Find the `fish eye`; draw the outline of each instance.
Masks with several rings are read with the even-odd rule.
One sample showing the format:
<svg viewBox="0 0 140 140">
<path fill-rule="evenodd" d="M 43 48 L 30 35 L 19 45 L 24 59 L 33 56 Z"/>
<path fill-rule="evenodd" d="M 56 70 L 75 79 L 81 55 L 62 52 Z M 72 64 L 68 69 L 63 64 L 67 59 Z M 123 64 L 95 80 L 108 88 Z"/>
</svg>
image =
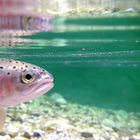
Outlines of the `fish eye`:
<svg viewBox="0 0 140 140">
<path fill-rule="evenodd" d="M 25 72 L 23 72 L 22 75 L 21 79 L 23 83 L 27 84 L 33 82 L 35 79 L 35 75 L 31 73 Z"/>
</svg>

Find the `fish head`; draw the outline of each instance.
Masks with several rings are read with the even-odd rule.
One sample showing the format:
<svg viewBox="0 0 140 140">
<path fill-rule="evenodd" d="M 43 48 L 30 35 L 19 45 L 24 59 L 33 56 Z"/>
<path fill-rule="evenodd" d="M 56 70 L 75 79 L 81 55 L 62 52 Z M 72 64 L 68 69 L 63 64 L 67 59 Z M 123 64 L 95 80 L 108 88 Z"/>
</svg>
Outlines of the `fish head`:
<svg viewBox="0 0 140 140">
<path fill-rule="evenodd" d="M 18 62 L 18 64 L 15 63 L 17 62 L 13 62 L 11 65 L 10 64 L 6 70 L 7 74 L 7 75 L 4 76 L 3 81 L 7 81 L 5 82 L 3 82 L 5 89 L 3 89 L 3 91 L 4 97 L 0 104 L 0 107 L 3 103 L 3 106 L 13 106 L 18 104 L 35 98 L 42 95 L 50 90 L 53 86 L 53 76 L 47 71 L 46 70 L 39 67 L 31 64 Z"/>
<path fill-rule="evenodd" d="M 15 71 L 15 75 L 13 72 L 13 80 L 16 90 L 17 94 L 22 93 L 22 95 L 26 95 L 26 97 L 29 93 L 30 95 L 32 94 L 36 94 L 38 95 L 43 93 L 41 92 L 46 92 L 52 88 L 53 84 L 53 78 L 51 74 L 49 72 L 38 67 L 30 67 L 28 68 L 27 68 L 23 71 L 19 72 L 21 71 Z"/>
</svg>

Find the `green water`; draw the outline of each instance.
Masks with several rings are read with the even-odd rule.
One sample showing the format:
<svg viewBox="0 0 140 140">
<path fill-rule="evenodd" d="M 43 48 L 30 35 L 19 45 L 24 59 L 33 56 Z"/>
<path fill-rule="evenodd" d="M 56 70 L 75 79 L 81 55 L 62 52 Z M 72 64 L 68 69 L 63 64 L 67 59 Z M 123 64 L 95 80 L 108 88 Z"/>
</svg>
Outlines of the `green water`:
<svg viewBox="0 0 140 140">
<path fill-rule="evenodd" d="M 72 19 L 62 18 L 54 18 L 52 22 L 53 26 L 52 31 L 48 32 L 44 32 L 26 36 L 21 36 L 22 40 L 20 41 L 20 37 L 17 37 L 17 42 L 11 44 L 7 47 L 0 48 L 0 58 L 8 58 L 17 59 L 23 61 L 29 62 L 43 67 L 53 74 L 55 80 L 55 84 L 54 89 L 44 96 L 49 96 L 55 92 L 59 93 L 65 97 L 67 101 L 79 104 L 95 106 L 103 108 L 119 110 L 123 110 L 135 112 L 136 111 L 140 112 L 140 17 L 122 17 L 120 18 L 77 18 Z"/>
</svg>

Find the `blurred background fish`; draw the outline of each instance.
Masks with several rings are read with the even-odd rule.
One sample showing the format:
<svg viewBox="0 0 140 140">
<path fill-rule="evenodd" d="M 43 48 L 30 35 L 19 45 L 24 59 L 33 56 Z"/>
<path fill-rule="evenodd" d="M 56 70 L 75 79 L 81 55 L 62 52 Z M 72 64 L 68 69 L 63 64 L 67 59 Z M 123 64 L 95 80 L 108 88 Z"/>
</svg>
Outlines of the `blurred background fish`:
<svg viewBox="0 0 140 140">
<path fill-rule="evenodd" d="M 52 29 L 51 22 L 51 16 L 43 14 L 38 10 L 41 5 L 40 6 L 40 1 L 36 0 L 37 1 L 29 0 L 28 2 L 23 0 L 0 0 L 0 38 L 1 36 L 0 42 L 0 46 L 7 46 L 12 47 L 10 46 L 15 46 L 15 43 L 24 42 L 28 41 L 26 39 L 16 38 L 18 37 L 26 35 L 33 34 L 38 32 L 49 31 Z"/>
</svg>

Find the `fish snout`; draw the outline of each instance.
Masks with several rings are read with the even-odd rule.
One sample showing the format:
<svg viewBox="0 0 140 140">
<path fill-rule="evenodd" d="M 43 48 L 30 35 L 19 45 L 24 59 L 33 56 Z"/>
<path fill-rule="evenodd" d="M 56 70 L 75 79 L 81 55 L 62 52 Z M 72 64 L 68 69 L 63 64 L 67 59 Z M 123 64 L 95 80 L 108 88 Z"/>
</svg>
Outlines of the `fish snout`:
<svg viewBox="0 0 140 140">
<path fill-rule="evenodd" d="M 42 78 L 46 80 L 47 80 L 48 83 L 52 83 L 54 80 L 53 76 L 51 76 L 53 75 L 48 72 L 46 72 L 43 76 L 42 74 Z"/>
</svg>

